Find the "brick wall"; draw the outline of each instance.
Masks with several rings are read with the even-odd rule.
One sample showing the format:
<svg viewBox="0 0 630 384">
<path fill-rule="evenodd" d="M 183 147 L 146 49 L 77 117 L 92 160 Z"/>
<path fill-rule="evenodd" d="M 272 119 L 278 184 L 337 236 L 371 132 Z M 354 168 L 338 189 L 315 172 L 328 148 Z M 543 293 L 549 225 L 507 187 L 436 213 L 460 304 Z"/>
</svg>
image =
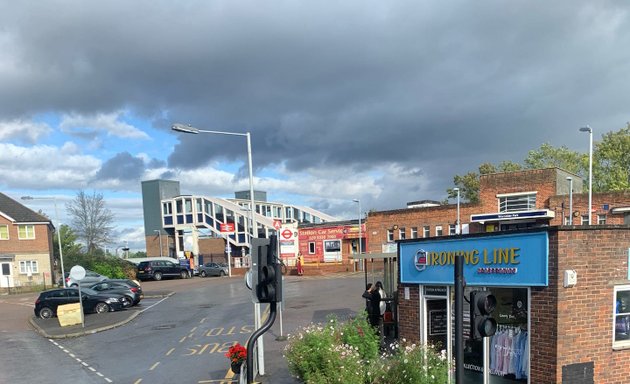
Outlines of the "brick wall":
<svg viewBox="0 0 630 384">
<path fill-rule="evenodd" d="M 8 253 L 41 252 L 49 252 L 51 241 L 51 233 L 47 224 L 34 224 L 35 234 L 35 239 L 28 239 L 22 240 L 18 238 L 18 225 L 9 221 L 1 215 L 0 217 L 0 225 L 7 225 L 9 233 L 9 240 L 0 240 L 0 253 Z"/>
<path fill-rule="evenodd" d="M 597 224 L 597 219 L 598 215 L 606 215 L 606 225 L 620 225 L 624 224 L 624 214 L 612 214 L 613 207 L 630 206 L 630 191 L 623 191 L 613 193 L 595 193 L 592 197 L 592 203 L 593 211 L 592 215 L 593 225 Z M 562 216 L 569 216 L 569 195 L 564 196 L 554 196 L 549 199 L 549 209 L 556 211 L 556 217 L 551 221 L 550 225 L 563 225 Z M 574 194 L 573 195 L 573 212 L 577 212 L 578 216 L 573 216 L 573 225 L 581 225 L 581 215 L 588 215 L 588 193 Z M 605 205 L 608 205 L 608 209 L 605 209 Z"/>
<path fill-rule="evenodd" d="M 398 308 L 399 320 L 398 318 L 399 336 L 400 340 L 405 339 L 409 342 L 416 343 L 420 343 L 420 318 L 419 285 L 400 284 L 398 288 Z M 405 287 L 409 288 L 409 299 L 405 300 Z"/>
</svg>

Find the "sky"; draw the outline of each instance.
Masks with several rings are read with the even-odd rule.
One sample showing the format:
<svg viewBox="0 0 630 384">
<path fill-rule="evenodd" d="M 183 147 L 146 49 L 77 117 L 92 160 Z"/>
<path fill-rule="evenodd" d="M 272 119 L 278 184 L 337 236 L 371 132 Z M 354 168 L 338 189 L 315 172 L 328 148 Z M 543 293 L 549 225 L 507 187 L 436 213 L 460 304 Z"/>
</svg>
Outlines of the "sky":
<svg viewBox="0 0 630 384">
<path fill-rule="evenodd" d="M 523 161 L 528 152 L 546 143 L 588 153 L 588 136 L 577 129 L 590 124 L 596 142 L 606 132 L 620 130 L 630 119 L 630 3 L 623 1 L 431 1 L 245 1 L 241 0 L 167 1 L 49 1 L 27 2 L 0 0 L 0 191 L 18 200 L 22 196 L 55 197 L 61 222 L 70 222 L 65 207 L 80 191 L 102 193 L 115 218 L 112 248 L 126 244 L 134 251 L 145 249 L 140 181 L 161 178 L 180 181 L 182 193 L 230 198 L 235 191 L 249 189 L 246 142 L 243 137 L 207 134 L 189 135 L 170 130 L 173 123 L 189 124 L 199 129 L 251 133 L 255 189 L 267 191 L 269 200 L 309 206 L 344 220 L 358 216 L 356 198 L 364 211 L 404 208 L 409 200 L 444 200 L 455 176 L 476 170 L 482 162 Z M 21 201 L 36 211 L 41 210 L 56 221 L 52 199 Z"/>
</svg>

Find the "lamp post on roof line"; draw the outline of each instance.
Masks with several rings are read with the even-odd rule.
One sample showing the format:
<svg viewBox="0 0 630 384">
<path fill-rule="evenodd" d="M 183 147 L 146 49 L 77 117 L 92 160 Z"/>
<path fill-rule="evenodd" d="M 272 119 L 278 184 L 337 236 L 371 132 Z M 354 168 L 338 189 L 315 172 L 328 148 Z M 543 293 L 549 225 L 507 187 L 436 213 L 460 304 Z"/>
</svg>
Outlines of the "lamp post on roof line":
<svg viewBox="0 0 630 384">
<path fill-rule="evenodd" d="M 457 210 L 456 229 L 456 234 L 461 234 L 460 214 L 460 189 L 457 187 L 452 189 L 457 192 Z"/>
<path fill-rule="evenodd" d="M 56 197 L 42 197 L 22 196 L 21 199 L 24 200 L 53 200 L 55 209 L 55 217 L 57 224 L 59 228 L 57 229 L 58 245 L 60 259 L 61 269 L 61 279 L 63 287 L 67 286 L 65 285 L 65 272 L 64 268 L 62 248 L 61 239 L 61 223 L 59 220 L 59 215 L 57 207 L 57 201 Z"/>
<path fill-rule="evenodd" d="M 362 253 L 362 219 L 361 204 L 360 199 L 353 199 L 352 201 L 358 204 L 358 237 L 359 235 L 358 242 L 358 249 L 359 257 L 361 257 Z M 363 268 L 365 272 L 366 270 L 366 259 L 363 259 Z M 365 273 L 365 284 L 367 287 L 367 273 Z"/>
<path fill-rule="evenodd" d="M 566 177 L 566 179 L 569 183 L 569 216 L 568 225 L 572 225 L 573 223 L 573 182 L 572 177 Z"/>
<path fill-rule="evenodd" d="M 593 153 L 593 133 L 592 128 L 588 125 L 579 129 L 580 132 L 589 132 L 589 191 L 588 214 L 588 221 L 589 225 L 592 225 L 592 183 L 593 175 L 592 171 Z"/>
</svg>

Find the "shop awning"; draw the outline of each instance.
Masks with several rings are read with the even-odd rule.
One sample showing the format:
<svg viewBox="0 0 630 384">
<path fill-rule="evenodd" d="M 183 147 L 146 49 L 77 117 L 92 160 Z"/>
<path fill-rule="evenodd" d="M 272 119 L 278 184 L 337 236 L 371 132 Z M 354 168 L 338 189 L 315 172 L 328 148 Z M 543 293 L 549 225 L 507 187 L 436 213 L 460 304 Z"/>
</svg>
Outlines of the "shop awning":
<svg viewBox="0 0 630 384">
<path fill-rule="evenodd" d="M 383 259 L 396 258 L 398 254 L 394 253 L 367 253 L 363 254 L 357 254 L 351 255 L 351 258 L 359 260 L 368 259 Z"/>
</svg>

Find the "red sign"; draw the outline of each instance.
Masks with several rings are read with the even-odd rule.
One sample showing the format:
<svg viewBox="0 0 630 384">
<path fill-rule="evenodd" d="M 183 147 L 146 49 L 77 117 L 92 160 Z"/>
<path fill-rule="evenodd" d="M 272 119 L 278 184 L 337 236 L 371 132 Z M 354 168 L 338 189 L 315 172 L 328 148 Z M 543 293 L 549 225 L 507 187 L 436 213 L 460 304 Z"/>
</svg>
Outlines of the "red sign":
<svg viewBox="0 0 630 384">
<path fill-rule="evenodd" d="M 293 235 L 293 232 L 289 229 L 288 228 L 281 232 L 282 237 L 286 239 L 291 239 Z"/>
<path fill-rule="evenodd" d="M 273 223 L 273 227 L 277 230 L 279 230 L 280 229 L 282 224 L 281 220 L 274 220 Z"/>
<path fill-rule="evenodd" d="M 230 233 L 234 232 L 235 228 L 233 223 L 227 223 L 223 224 L 220 224 L 220 231 L 223 233 Z"/>
</svg>

